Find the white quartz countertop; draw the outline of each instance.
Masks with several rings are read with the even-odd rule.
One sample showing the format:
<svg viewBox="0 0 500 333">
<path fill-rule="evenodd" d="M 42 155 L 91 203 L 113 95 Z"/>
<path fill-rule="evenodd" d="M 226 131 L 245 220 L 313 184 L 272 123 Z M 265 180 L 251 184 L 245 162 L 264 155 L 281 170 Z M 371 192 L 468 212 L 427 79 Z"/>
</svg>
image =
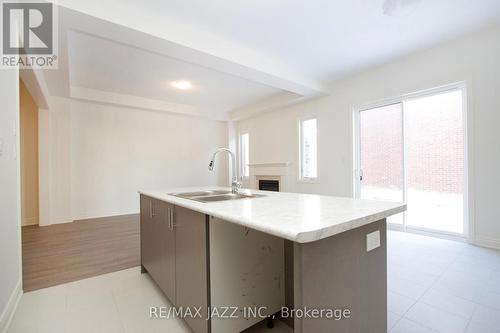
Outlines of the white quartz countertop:
<svg viewBox="0 0 500 333">
<path fill-rule="evenodd" d="M 262 197 L 204 203 L 169 195 L 169 193 L 178 193 L 208 190 L 230 190 L 229 188 L 213 187 L 187 187 L 161 190 L 139 191 L 141 194 L 193 210 L 253 229 L 296 242 L 305 243 L 319 240 L 383 219 L 406 210 L 405 204 L 391 202 L 357 199 L 309 194 L 245 190 L 241 192 L 248 194 L 252 193 L 266 195 Z"/>
</svg>

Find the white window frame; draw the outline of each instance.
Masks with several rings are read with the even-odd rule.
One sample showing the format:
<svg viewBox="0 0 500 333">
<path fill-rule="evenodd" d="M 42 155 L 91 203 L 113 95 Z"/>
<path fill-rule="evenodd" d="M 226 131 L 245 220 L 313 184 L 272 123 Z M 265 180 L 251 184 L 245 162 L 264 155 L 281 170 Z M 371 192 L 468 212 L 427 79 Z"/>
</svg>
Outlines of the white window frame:
<svg viewBox="0 0 500 333">
<path fill-rule="evenodd" d="M 473 190 L 474 186 L 472 182 L 473 178 L 473 168 L 472 161 L 473 147 L 471 129 L 471 121 L 472 117 L 468 103 L 468 93 L 466 81 L 459 82 L 445 85 L 412 93 L 402 95 L 356 106 L 352 108 L 353 130 L 353 144 L 352 148 L 354 169 L 353 172 L 353 198 L 360 198 L 360 183 L 359 176 L 361 165 L 359 146 L 360 142 L 360 112 L 367 110 L 394 104 L 401 103 L 404 109 L 404 103 L 409 100 L 422 97 L 435 95 L 455 90 L 461 90 L 463 99 L 462 104 L 464 135 L 464 173 L 463 210 L 464 234 L 459 234 L 413 226 L 400 226 L 388 224 L 388 228 L 392 229 L 421 234 L 426 234 L 448 239 L 461 240 L 465 239 L 474 240 L 475 234 Z M 406 176 L 403 172 L 404 178 L 404 186 L 406 186 Z M 403 151 L 403 159 L 406 159 L 405 153 Z M 404 112 L 402 119 L 404 123 Z"/>
<path fill-rule="evenodd" d="M 297 136 L 298 140 L 298 182 L 305 183 L 318 183 L 320 174 L 319 161 L 320 148 L 319 137 L 319 119 L 317 115 L 313 114 L 299 118 L 297 122 L 298 134 Z M 303 177 L 302 164 L 302 126 L 303 122 L 313 119 L 317 120 L 316 121 L 316 134 L 317 152 L 316 157 L 317 159 L 316 164 L 317 168 L 316 173 L 316 177 L 312 178 L 308 177 Z"/>
<path fill-rule="evenodd" d="M 250 175 L 249 173 L 250 171 L 248 166 L 249 162 L 247 159 L 246 163 L 247 165 L 245 166 L 243 160 L 243 142 L 242 138 L 244 135 L 248 135 L 248 147 L 246 147 L 248 152 L 248 160 L 249 158 L 250 154 L 250 136 L 249 131 L 243 131 L 239 133 L 238 137 L 239 165 L 239 171 L 241 180 L 245 180 L 249 179 Z M 248 169 L 248 175 L 245 175 L 245 168 L 246 166 Z"/>
</svg>

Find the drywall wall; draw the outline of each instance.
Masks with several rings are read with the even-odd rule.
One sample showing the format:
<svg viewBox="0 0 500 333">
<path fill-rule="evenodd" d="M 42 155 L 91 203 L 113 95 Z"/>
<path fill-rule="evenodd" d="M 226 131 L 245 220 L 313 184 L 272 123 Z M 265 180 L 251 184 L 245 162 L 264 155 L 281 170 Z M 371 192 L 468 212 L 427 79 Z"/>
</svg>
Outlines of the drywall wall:
<svg viewBox="0 0 500 333">
<path fill-rule="evenodd" d="M 22 225 L 34 225 L 38 224 L 39 212 L 38 160 L 38 107 L 22 81 L 20 83 L 20 148 L 21 156 L 20 160 L 21 166 L 21 217 Z"/>
<path fill-rule="evenodd" d="M 51 173 L 51 149 L 52 151 L 51 142 L 51 119 L 50 112 L 46 107 L 45 109 L 39 108 L 38 113 L 38 122 L 39 126 L 38 130 L 39 136 L 38 141 L 39 145 L 38 149 L 39 153 L 38 167 L 39 183 L 39 225 L 43 226 L 51 224 L 51 199 L 50 201 L 51 193 L 50 187 Z"/>
<path fill-rule="evenodd" d="M 20 179 L 19 150 L 19 78 L 17 70 L 3 69 L 0 72 L 0 99 L 1 103 L 0 116 L 0 273 L 0 332 L 4 329 L 21 292 L 20 213 Z"/>
<path fill-rule="evenodd" d="M 318 115 L 319 157 L 319 182 L 312 184 L 295 182 L 290 190 L 296 191 L 348 196 L 353 194 L 353 155 L 352 110 L 356 106 L 460 81 L 466 81 L 468 94 L 469 170 L 472 235 L 476 243 L 500 248 L 500 208 L 497 191 L 500 186 L 500 157 L 498 125 L 500 121 L 500 95 L 497 90 L 500 85 L 500 27 L 494 27 L 438 46 L 347 78 L 332 84 L 330 96 L 296 105 L 254 118 L 242 121 L 237 124 L 238 131 L 250 130 L 250 163 L 294 161 L 294 175 L 297 180 L 297 122 L 299 117 L 308 114 Z"/>
<path fill-rule="evenodd" d="M 50 119 L 39 122 L 39 127 L 40 135 L 48 135 L 48 137 L 40 137 L 40 143 L 45 142 L 49 142 L 49 147 L 45 152 L 49 157 L 49 161 L 43 161 L 44 167 L 41 162 L 39 167 L 44 168 L 48 167 L 48 175 L 40 173 L 40 180 L 41 184 L 47 182 L 45 177 L 49 177 L 48 183 L 49 201 L 49 215 L 48 219 L 39 220 L 41 225 L 60 223 L 65 223 L 73 221 L 72 210 L 72 193 L 71 170 L 71 101 L 68 99 L 52 97 L 49 100 L 49 110 L 46 116 Z M 41 210 L 46 208 L 41 200 Z"/>
<path fill-rule="evenodd" d="M 221 156 L 215 172 L 207 171 L 208 162 L 214 150 L 227 144 L 227 124 L 222 122 L 150 111 L 104 105 L 51 97 L 49 103 L 51 145 L 50 160 L 50 189 L 51 223 L 62 223 L 82 219 L 115 215 L 138 213 L 139 209 L 138 189 L 169 188 L 187 186 L 220 185 L 227 184 L 227 158 Z"/>
</svg>

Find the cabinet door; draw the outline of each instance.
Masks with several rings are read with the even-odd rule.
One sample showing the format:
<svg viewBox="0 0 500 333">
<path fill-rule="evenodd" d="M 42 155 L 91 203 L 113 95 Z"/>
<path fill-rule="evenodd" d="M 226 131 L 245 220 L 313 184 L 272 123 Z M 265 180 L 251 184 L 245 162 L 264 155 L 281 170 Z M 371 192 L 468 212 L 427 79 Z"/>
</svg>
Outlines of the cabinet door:
<svg viewBox="0 0 500 333">
<path fill-rule="evenodd" d="M 171 212 L 174 206 L 146 196 L 141 196 L 141 263 L 152 278 L 173 304 L 175 304 L 175 234 L 171 222 Z"/>
<path fill-rule="evenodd" d="M 175 216 L 174 220 L 176 239 L 176 289 L 177 301 L 176 305 L 179 307 L 202 307 L 202 318 L 184 318 L 187 323 L 195 333 L 205 333 L 209 331 L 208 329 L 210 322 L 206 320 L 208 303 L 208 289 L 207 226 L 208 224 L 206 215 L 177 206 L 174 207 Z"/>
<path fill-rule="evenodd" d="M 152 213 L 152 199 L 146 196 L 141 195 L 140 202 L 140 223 L 141 255 L 141 265 L 149 272 L 153 268 L 154 256 L 153 246 L 154 224 Z"/>
<path fill-rule="evenodd" d="M 158 283 L 165 294 L 172 304 L 176 305 L 175 268 L 176 252 L 175 245 L 176 244 L 175 233 L 173 227 L 173 205 L 163 202 L 161 202 L 160 210 L 162 214 L 157 217 L 162 219 L 158 224 L 157 236 L 158 238 L 158 249 L 161 259 L 161 276 Z"/>
<path fill-rule="evenodd" d="M 149 244 L 151 253 L 150 255 L 149 266 L 145 266 L 148 272 L 155 282 L 163 289 L 164 281 L 163 283 L 165 267 L 163 256 L 163 238 L 162 233 L 164 233 L 165 225 L 167 224 L 166 220 L 167 216 L 162 206 L 162 202 L 156 199 L 150 198 L 150 208 L 151 228 L 148 228 L 150 233 L 147 237 L 147 241 Z"/>
</svg>

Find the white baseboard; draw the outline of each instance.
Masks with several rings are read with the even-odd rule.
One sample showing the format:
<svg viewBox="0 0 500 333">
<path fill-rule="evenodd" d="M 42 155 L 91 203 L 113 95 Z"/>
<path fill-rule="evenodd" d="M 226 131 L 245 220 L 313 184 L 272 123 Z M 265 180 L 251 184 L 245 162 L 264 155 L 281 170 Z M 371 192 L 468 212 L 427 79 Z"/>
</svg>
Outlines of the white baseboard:
<svg viewBox="0 0 500 333">
<path fill-rule="evenodd" d="M 402 227 L 395 225 L 388 224 L 387 229 L 395 231 L 405 232 L 426 236 L 439 238 L 449 240 L 462 242 L 466 242 L 473 245 L 500 250 L 500 240 L 483 238 L 479 238 L 468 240 L 462 237 L 455 236 L 443 234 L 429 232 L 416 230 L 412 229 L 408 229 L 404 231 Z"/>
<path fill-rule="evenodd" d="M 51 224 L 60 224 L 69 223 L 73 222 L 73 218 L 70 216 L 60 216 L 52 219 Z"/>
<path fill-rule="evenodd" d="M 16 310 L 23 292 L 21 286 L 21 280 L 19 280 L 10 297 L 5 308 L 2 313 L 0 317 L 0 333 L 6 333 L 8 329 Z"/>
<path fill-rule="evenodd" d="M 474 240 L 470 242 L 473 244 L 479 246 L 500 250 L 500 240 L 492 239 L 481 238 L 477 238 Z"/>
<path fill-rule="evenodd" d="M 466 237 L 449 234 L 429 231 L 425 230 L 421 230 L 413 228 L 407 227 L 405 231 L 402 226 L 399 225 L 387 224 L 387 229 L 390 230 L 409 233 L 428 237 L 432 237 L 441 239 L 454 241 L 461 242 L 467 242 L 467 241 Z"/>
<path fill-rule="evenodd" d="M 78 216 L 74 218 L 74 221 L 103 218 L 110 217 L 122 216 L 131 215 L 136 215 L 141 213 L 136 209 L 131 209 L 129 210 L 117 212 L 110 212 L 104 213 L 90 214 Z"/>
<path fill-rule="evenodd" d="M 84 215 L 72 217 L 61 217 L 55 218 L 53 219 L 51 224 L 48 225 L 50 225 L 70 223 L 77 221 L 91 219 L 103 218 L 110 217 L 130 215 L 136 215 L 141 213 L 136 209 L 130 209 L 130 210 L 118 212 L 101 213 Z"/>
</svg>

